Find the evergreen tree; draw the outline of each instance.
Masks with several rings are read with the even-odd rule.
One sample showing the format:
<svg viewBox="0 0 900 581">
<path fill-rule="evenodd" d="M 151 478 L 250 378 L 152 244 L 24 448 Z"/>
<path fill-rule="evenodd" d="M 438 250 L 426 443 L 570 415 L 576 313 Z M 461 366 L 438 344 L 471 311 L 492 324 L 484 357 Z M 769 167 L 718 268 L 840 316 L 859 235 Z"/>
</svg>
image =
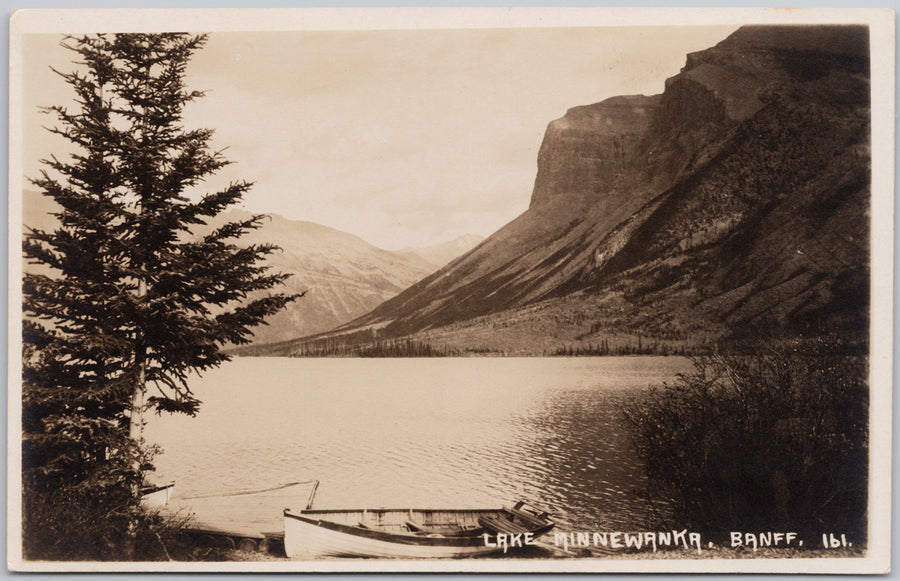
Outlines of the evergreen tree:
<svg viewBox="0 0 900 581">
<path fill-rule="evenodd" d="M 28 232 L 23 247 L 26 260 L 51 267 L 53 275 L 24 275 L 23 458 L 26 555 L 30 535 L 59 534 L 62 515 L 44 514 L 38 505 L 51 496 L 62 503 L 102 501 L 103 510 L 116 515 L 112 531 L 133 526 L 143 452 L 140 440 L 141 413 L 147 409 L 196 415 L 200 402 L 186 383 L 191 372 L 214 368 L 230 358 L 221 347 L 248 342 L 253 327 L 300 295 L 263 294 L 282 282 L 287 275 L 270 273 L 260 261 L 277 248 L 266 244 L 238 248 L 235 240 L 261 224 L 264 216 L 228 223 L 199 238 L 191 232 L 240 200 L 251 184 L 236 182 L 215 193 L 202 193 L 201 181 L 230 162 L 208 146 L 213 130 L 183 128 L 183 108 L 203 94 L 185 88 L 186 65 L 207 38 L 182 34 L 104 34 L 68 38 L 62 44 L 77 56 L 75 72 L 57 72 L 76 93 L 75 111 L 59 104 L 45 109 L 59 121 L 50 131 L 66 139 L 77 151 L 67 158 L 42 160 L 46 167 L 32 183 L 59 205 L 57 230 Z M 31 541 L 34 558 L 71 558 L 56 540 L 46 539 Z M 89 552 L 88 558 L 109 557 L 117 542 L 114 535 Z M 77 514 L 76 506 L 61 506 L 49 512 L 69 510 Z"/>
</svg>

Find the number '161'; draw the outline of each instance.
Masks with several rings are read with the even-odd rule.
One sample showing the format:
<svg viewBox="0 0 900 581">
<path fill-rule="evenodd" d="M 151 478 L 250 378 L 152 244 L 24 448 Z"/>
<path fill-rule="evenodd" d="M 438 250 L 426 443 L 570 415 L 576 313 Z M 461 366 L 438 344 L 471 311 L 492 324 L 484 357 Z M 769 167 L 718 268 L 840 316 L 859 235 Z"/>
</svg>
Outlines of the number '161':
<svg viewBox="0 0 900 581">
<path fill-rule="evenodd" d="M 852 543 L 848 542 L 845 534 L 841 534 L 839 538 L 832 533 L 822 533 L 822 546 L 827 549 L 834 549 L 844 547 L 852 547 Z"/>
</svg>

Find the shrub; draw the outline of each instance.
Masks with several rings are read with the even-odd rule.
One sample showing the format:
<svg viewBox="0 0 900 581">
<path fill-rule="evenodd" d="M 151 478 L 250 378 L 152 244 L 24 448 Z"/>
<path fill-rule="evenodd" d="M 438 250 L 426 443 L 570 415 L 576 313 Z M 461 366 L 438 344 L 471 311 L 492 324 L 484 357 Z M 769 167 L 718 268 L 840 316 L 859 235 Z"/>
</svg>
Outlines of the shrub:
<svg viewBox="0 0 900 581">
<path fill-rule="evenodd" d="M 866 358 L 852 353 L 833 340 L 777 347 L 761 346 L 730 354 L 718 354 L 695 358 L 693 372 L 679 376 L 674 383 L 652 388 L 629 402 L 624 413 L 636 453 L 642 462 L 647 478 L 643 494 L 662 524 L 710 532 L 737 530 L 791 530 L 808 533 L 838 530 L 864 543 L 866 528 L 868 395 Z"/>
<path fill-rule="evenodd" d="M 145 511 L 132 502 L 130 494 L 112 487 L 107 490 L 71 488 L 56 490 L 31 491 L 23 495 L 23 558 L 30 560 L 69 561 L 133 561 L 193 560 L 191 554 L 192 546 L 184 540 L 182 530 L 184 519 L 165 519 L 157 514 Z"/>
</svg>

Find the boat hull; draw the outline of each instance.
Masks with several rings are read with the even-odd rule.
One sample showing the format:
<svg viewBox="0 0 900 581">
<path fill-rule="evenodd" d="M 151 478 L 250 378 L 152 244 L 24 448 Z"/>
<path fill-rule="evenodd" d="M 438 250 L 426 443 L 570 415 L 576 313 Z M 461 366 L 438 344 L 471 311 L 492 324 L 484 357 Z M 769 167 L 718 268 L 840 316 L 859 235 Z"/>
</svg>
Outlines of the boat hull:
<svg viewBox="0 0 900 581">
<path fill-rule="evenodd" d="M 167 505 L 173 493 L 175 484 L 174 482 L 165 485 L 149 487 L 141 492 L 141 497 L 140 502 L 142 507 L 146 510 L 151 510 L 158 509 Z"/>
<path fill-rule="evenodd" d="M 333 511 L 302 511 L 296 514 L 286 510 L 284 514 L 284 545 L 287 556 L 292 559 L 311 560 L 327 558 L 360 557 L 394 559 L 441 559 L 474 557 L 503 551 L 510 548 L 508 543 L 497 543 L 496 531 L 486 530 L 476 525 L 482 519 L 495 519 L 504 514 L 502 510 L 424 511 L 415 511 L 420 519 L 422 514 L 428 513 L 430 518 L 445 519 L 445 525 L 425 525 L 423 530 L 416 532 L 399 530 L 407 526 L 397 524 L 398 515 L 408 511 L 380 509 L 367 514 L 377 519 L 368 526 L 351 522 L 361 514 L 366 516 L 366 511 Z M 530 541 L 553 527 L 552 521 L 543 521 L 527 532 Z M 456 524 L 460 529 L 450 533 L 448 523 Z M 519 538 L 520 547 L 524 542 L 524 532 Z M 436 533 L 444 529 L 444 534 Z"/>
</svg>

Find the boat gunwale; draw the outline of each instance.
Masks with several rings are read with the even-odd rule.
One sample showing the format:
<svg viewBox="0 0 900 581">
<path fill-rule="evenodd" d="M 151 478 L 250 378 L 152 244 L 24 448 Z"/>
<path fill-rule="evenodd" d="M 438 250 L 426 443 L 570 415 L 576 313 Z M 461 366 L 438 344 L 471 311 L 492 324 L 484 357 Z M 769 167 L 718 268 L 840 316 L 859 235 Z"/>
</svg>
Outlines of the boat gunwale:
<svg viewBox="0 0 900 581">
<path fill-rule="evenodd" d="M 463 509 L 441 508 L 369 508 L 341 509 L 306 509 L 296 512 L 292 512 L 292 514 L 318 514 L 331 513 L 331 514 L 360 512 L 375 513 L 398 512 L 407 512 L 411 511 L 416 512 L 473 513 L 499 513 L 506 512 L 506 508 L 473 508 Z"/>
<path fill-rule="evenodd" d="M 139 489 L 140 495 L 145 496 L 159 492 L 169 489 L 174 488 L 176 482 L 169 482 L 171 483 L 156 485 L 148 485 Z"/>
</svg>

